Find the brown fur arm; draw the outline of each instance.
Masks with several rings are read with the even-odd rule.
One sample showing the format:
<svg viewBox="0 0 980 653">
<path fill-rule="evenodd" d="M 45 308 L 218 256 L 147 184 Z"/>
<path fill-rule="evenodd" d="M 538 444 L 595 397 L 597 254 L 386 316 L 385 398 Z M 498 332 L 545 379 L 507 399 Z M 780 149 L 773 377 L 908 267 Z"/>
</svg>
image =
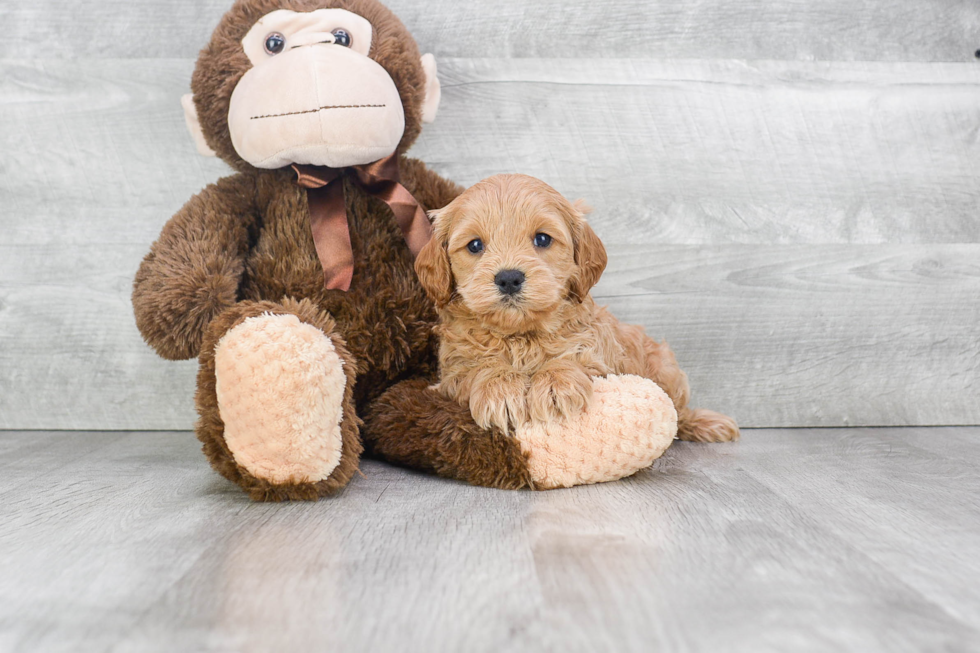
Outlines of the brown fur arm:
<svg viewBox="0 0 980 653">
<path fill-rule="evenodd" d="M 137 272 L 132 297 L 137 326 L 144 338 L 162 357 L 175 360 L 195 357 L 199 351 L 205 330 L 214 317 L 237 301 L 239 284 L 244 270 L 244 260 L 249 244 L 249 231 L 257 222 L 254 185 L 250 177 L 241 174 L 219 180 L 194 197 L 167 223 Z"/>
<path fill-rule="evenodd" d="M 368 407 L 362 432 L 366 449 L 371 453 L 388 461 L 477 485 L 506 489 L 534 488 L 526 457 L 516 439 L 507 436 L 497 429 L 487 430 L 476 426 L 467 408 L 429 388 L 426 379 L 402 381 L 389 389 Z"/>
<path fill-rule="evenodd" d="M 443 208 L 463 192 L 464 188 L 454 182 L 445 179 L 427 168 L 424 163 L 416 159 L 402 157 L 400 164 L 400 171 L 403 185 L 409 190 L 425 210 L 433 210 Z"/>
</svg>

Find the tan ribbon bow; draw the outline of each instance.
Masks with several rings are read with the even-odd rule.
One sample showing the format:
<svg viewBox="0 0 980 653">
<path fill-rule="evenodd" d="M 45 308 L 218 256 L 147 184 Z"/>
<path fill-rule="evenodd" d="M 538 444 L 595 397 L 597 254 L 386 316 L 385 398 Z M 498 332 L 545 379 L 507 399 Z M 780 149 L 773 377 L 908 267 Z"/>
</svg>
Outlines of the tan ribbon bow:
<svg viewBox="0 0 980 653">
<path fill-rule="evenodd" d="M 307 189 L 311 228 L 317 253 L 323 268 L 325 288 L 349 291 L 353 274 L 353 259 L 342 179 L 344 170 L 351 171 L 354 182 L 367 192 L 384 201 L 391 209 L 410 251 L 416 256 L 432 235 L 431 225 L 423 209 L 407 189 L 399 183 L 398 155 L 396 153 L 375 162 L 342 169 L 296 164 L 292 166 L 297 175 L 297 184 Z"/>
</svg>

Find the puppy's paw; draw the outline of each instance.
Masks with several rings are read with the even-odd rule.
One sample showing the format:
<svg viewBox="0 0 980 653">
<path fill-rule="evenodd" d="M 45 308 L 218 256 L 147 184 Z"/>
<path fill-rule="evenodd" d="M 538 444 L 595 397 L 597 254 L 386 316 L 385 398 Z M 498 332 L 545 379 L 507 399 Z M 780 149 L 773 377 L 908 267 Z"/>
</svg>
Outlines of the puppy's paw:
<svg viewBox="0 0 980 653">
<path fill-rule="evenodd" d="M 472 416 L 477 424 L 488 429 L 495 425 L 506 433 L 511 427 L 520 425 L 528 421 L 527 396 L 527 376 L 516 373 L 503 373 L 478 379 L 471 388 L 469 399 L 469 405 Z"/>
<path fill-rule="evenodd" d="M 532 377 L 528 394 L 528 407 L 531 419 L 538 422 L 548 422 L 577 415 L 587 410 L 591 404 L 594 382 L 581 366 L 565 361 L 554 361 Z"/>
</svg>

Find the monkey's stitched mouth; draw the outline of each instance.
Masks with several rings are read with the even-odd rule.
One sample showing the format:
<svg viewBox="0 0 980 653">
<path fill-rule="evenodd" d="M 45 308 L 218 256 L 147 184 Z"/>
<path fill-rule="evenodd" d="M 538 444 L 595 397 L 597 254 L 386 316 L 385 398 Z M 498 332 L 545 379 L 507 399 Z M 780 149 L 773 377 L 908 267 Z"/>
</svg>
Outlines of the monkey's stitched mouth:
<svg viewBox="0 0 980 653">
<path fill-rule="evenodd" d="M 358 105 L 330 105 L 322 106 L 316 109 L 275 114 L 262 115 L 258 116 L 251 116 L 251 120 L 276 117 L 280 117 L 305 114 L 318 112 L 322 110 L 337 109 L 362 108 L 385 108 L 386 104 L 362 104 Z"/>
</svg>

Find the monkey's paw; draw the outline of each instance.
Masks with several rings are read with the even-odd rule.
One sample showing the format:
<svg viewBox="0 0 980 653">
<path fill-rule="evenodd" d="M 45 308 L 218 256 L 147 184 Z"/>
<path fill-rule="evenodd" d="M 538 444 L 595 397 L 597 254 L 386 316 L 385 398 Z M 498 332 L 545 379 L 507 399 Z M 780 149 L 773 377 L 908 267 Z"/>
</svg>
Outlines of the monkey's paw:
<svg viewBox="0 0 980 653">
<path fill-rule="evenodd" d="M 633 375 L 621 375 L 593 379 L 592 404 L 583 412 L 557 422 L 532 422 L 517 428 L 515 435 L 527 457 L 529 471 L 538 490 L 617 480 L 647 467 L 669 447 L 677 432 L 677 416 L 671 399 L 653 381 Z"/>
<path fill-rule="evenodd" d="M 220 416 L 224 424 L 224 438 L 236 462 L 254 476 L 278 484 L 316 482 L 326 479 L 340 462 L 342 440 L 341 431 L 342 409 L 346 380 L 341 361 L 331 341 L 323 332 L 291 315 L 262 315 L 247 319 L 227 332 L 218 343 L 215 352 L 216 391 Z"/>
</svg>

